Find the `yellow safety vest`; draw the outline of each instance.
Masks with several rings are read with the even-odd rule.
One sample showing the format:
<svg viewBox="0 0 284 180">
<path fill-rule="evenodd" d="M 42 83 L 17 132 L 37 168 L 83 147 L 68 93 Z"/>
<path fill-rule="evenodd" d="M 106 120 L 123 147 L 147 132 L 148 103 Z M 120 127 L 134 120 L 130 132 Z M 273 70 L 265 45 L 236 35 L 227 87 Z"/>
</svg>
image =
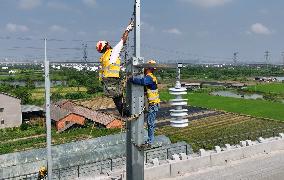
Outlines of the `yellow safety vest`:
<svg viewBox="0 0 284 180">
<path fill-rule="evenodd" d="M 158 90 L 158 86 L 157 89 L 153 90 L 152 90 L 146 86 L 146 92 L 149 104 L 151 105 L 152 104 L 156 104 L 160 103 L 159 95 Z M 157 85 L 158 85 L 157 78 L 151 73 L 146 74 L 151 77 L 155 83 Z"/>
<path fill-rule="evenodd" d="M 102 68 L 100 71 L 100 73 L 102 78 L 107 78 L 112 77 L 119 78 L 120 66 L 120 60 L 118 57 L 115 63 L 113 64 L 110 63 L 110 58 L 112 51 L 112 49 L 109 49 L 101 56 L 100 61 Z"/>
</svg>

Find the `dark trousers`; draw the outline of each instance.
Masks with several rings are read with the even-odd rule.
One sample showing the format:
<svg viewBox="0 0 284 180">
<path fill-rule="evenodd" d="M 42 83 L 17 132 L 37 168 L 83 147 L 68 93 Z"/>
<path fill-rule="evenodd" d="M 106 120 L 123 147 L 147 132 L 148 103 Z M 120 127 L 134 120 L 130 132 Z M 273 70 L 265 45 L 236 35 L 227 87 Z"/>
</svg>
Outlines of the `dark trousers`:
<svg viewBox="0 0 284 180">
<path fill-rule="evenodd" d="M 125 115 L 124 111 L 123 102 L 123 96 L 122 95 L 120 96 L 114 97 L 112 98 L 114 102 L 114 104 L 115 104 L 117 109 L 119 112 L 121 116 Z"/>
<path fill-rule="evenodd" d="M 147 140 L 149 144 L 153 144 L 154 140 L 154 132 L 155 128 L 156 120 L 157 113 L 159 109 L 159 104 L 152 104 L 154 105 L 149 105 L 149 110 L 147 115 L 147 119 L 148 133 L 148 140 Z"/>
<path fill-rule="evenodd" d="M 121 79 L 119 78 L 103 78 L 102 83 L 104 91 L 105 96 L 112 98 L 115 105 L 121 116 L 125 116 L 126 114 L 125 109 L 124 111 L 123 97 L 122 92 L 123 94 L 123 87 L 121 83 Z"/>
</svg>

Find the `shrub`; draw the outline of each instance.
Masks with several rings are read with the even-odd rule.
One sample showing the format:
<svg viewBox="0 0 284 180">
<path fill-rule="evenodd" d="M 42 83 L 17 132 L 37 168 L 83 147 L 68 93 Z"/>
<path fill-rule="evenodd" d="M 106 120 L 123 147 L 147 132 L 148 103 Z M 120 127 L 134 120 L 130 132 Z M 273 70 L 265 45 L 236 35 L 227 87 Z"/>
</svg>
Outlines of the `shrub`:
<svg viewBox="0 0 284 180">
<path fill-rule="evenodd" d="M 57 101 L 64 98 L 64 96 L 57 92 L 53 92 L 55 93 L 52 93 L 51 98 L 51 100 L 56 101 Z"/>
<path fill-rule="evenodd" d="M 27 123 L 22 123 L 20 126 L 20 130 L 23 131 L 27 130 L 29 126 Z"/>
</svg>

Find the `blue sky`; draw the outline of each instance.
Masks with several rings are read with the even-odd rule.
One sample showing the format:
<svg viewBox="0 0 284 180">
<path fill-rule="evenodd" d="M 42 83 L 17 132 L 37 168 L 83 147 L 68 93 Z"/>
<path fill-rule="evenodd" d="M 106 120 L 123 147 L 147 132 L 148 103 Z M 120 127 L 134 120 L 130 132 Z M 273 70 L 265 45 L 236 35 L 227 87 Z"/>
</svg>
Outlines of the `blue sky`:
<svg viewBox="0 0 284 180">
<path fill-rule="evenodd" d="M 165 61 L 210 62 L 232 62 L 233 52 L 238 52 L 238 61 L 251 62 L 264 62 L 264 51 L 271 51 L 269 62 L 278 63 L 283 63 L 281 54 L 284 50 L 283 43 L 284 26 L 282 22 L 284 1 L 278 0 L 269 1 L 265 0 L 154 0 L 141 0 L 142 29 L 141 36 L 142 49 L 141 56 L 147 58 L 154 58 L 161 62 Z M 43 37 L 48 37 L 48 55 L 51 60 L 82 60 L 82 43 L 88 43 L 88 51 L 89 61 L 96 61 L 100 55 L 95 50 L 96 40 L 105 39 L 114 44 L 119 40 L 123 31 L 127 25 L 133 11 L 134 0 L 12 0 L 0 0 L 0 59 L 37 60 L 41 60 L 43 56 Z"/>
</svg>

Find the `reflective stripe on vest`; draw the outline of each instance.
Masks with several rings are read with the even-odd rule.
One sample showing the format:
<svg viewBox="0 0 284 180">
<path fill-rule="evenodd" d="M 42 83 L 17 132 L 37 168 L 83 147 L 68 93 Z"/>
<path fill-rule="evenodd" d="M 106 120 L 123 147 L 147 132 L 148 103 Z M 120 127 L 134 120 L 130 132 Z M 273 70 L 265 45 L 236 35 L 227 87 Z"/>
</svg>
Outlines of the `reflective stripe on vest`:
<svg viewBox="0 0 284 180">
<path fill-rule="evenodd" d="M 101 56 L 100 61 L 102 68 L 102 77 L 106 78 L 111 77 L 119 77 L 120 67 L 120 60 L 118 57 L 115 63 L 111 64 L 110 62 L 110 58 L 112 51 L 112 49 L 109 49 Z"/>
<path fill-rule="evenodd" d="M 160 102 L 159 96 L 158 89 L 152 90 L 147 87 L 146 86 L 147 97 L 150 105 L 151 104 L 156 104 L 160 103 Z M 146 74 L 151 77 L 156 85 L 158 84 L 157 79 L 152 73 L 148 73 L 150 74 Z"/>
</svg>

